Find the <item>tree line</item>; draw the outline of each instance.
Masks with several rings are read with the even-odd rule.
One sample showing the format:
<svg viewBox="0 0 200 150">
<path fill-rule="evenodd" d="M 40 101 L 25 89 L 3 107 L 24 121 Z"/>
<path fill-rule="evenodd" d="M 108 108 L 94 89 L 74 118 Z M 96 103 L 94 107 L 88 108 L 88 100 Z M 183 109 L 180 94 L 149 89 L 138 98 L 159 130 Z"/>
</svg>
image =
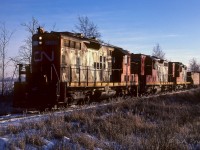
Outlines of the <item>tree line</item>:
<svg viewBox="0 0 200 150">
<path fill-rule="evenodd" d="M 6 82 L 6 70 L 8 66 L 8 65 L 11 61 L 15 66 L 20 63 L 29 64 L 31 63 L 32 47 L 32 37 L 36 32 L 37 34 L 37 28 L 40 27 L 45 27 L 34 17 L 32 17 L 30 21 L 25 23 L 21 23 L 21 25 L 28 34 L 28 35 L 24 40 L 23 45 L 21 45 L 18 51 L 18 55 L 15 57 L 11 58 L 7 56 L 8 51 L 8 47 L 10 43 L 10 41 L 15 31 L 11 31 L 7 28 L 5 23 L 0 23 L 0 91 L 0 96 L 4 96 L 7 89 Z M 81 33 L 83 33 L 85 37 L 91 38 L 94 37 L 99 39 L 100 41 L 101 36 L 102 36 L 97 25 L 90 20 L 87 16 L 78 16 L 78 23 L 74 25 L 74 30 L 72 30 L 72 32 Z M 159 44 L 155 44 L 157 45 L 152 49 L 152 55 L 161 59 L 166 59 L 165 54 L 163 50 Z M 199 72 L 200 70 L 200 64 L 198 63 L 196 58 L 192 58 L 189 63 L 189 70 Z M 53 29 L 55 29 L 55 25 L 54 24 Z"/>
</svg>

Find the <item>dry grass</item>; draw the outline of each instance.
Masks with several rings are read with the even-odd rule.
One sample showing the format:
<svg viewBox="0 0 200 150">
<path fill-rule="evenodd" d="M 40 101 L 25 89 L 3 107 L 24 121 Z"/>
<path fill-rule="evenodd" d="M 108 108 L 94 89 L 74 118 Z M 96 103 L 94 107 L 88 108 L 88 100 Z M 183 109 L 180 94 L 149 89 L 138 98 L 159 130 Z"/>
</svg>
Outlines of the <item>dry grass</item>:
<svg viewBox="0 0 200 150">
<path fill-rule="evenodd" d="M 59 115 L 59 116 L 52 113 L 45 119 L 38 122 L 30 123 L 23 123 L 18 126 L 8 126 L 5 136 L 9 134 L 16 137 L 10 140 L 9 148 L 18 147 L 25 150 L 29 145 L 30 146 L 38 148 L 47 144 L 44 139 L 51 141 L 56 141 L 52 149 L 93 149 L 97 148 L 108 149 L 200 149 L 200 91 L 198 88 L 197 90 L 179 94 L 161 96 L 152 98 L 145 98 L 139 99 L 128 98 L 122 101 L 119 101 L 110 105 L 100 106 L 94 109 L 81 110 L 68 114 Z"/>
</svg>

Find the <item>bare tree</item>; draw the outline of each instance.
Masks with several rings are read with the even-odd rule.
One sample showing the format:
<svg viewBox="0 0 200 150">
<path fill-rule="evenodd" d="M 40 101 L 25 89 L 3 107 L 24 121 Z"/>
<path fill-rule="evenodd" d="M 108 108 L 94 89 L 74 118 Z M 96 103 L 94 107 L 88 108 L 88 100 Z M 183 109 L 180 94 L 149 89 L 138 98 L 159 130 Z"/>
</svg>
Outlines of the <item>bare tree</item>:
<svg viewBox="0 0 200 150">
<path fill-rule="evenodd" d="M 199 72 L 200 70 L 200 63 L 199 65 L 196 59 L 197 58 L 192 58 L 189 62 L 189 67 L 190 71 L 197 72 Z"/>
<path fill-rule="evenodd" d="M 0 26 L 0 59 L 1 63 L 0 61 L 1 67 L 1 94 L 3 97 L 5 90 L 5 74 L 6 68 L 8 64 L 7 55 L 8 49 L 7 49 L 12 35 L 13 35 L 14 32 L 12 32 L 8 30 L 7 29 L 5 23 L 1 23 Z"/>
<path fill-rule="evenodd" d="M 44 25 L 41 25 L 37 19 L 33 17 L 32 18 L 29 22 L 25 23 L 22 23 L 21 26 L 23 26 L 28 33 L 28 35 L 24 41 L 24 44 L 21 46 L 20 46 L 18 54 L 19 54 L 18 56 L 11 58 L 11 59 L 15 65 L 21 63 L 28 64 L 26 63 L 30 64 L 31 63 L 32 51 L 32 36 L 37 33 L 38 29 L 36 28 L 40 27 L 44 27 Z M 52 26 L 52 30 L 57 30 L 55 29 L 56 27 L 56 23 Z"/>
<path fill-rule="evenodd" d="M 161 59 L 165 59 L 165 54 L 159 44 L 158 44 L 153 48 L 152 55 L 153 56 L 154 56 Z"/>
<path fill-rule="evenodd" d="M 98 29 L 97 25 L 95 25 L 92 21 L 91 22 L 87 16 L 83 17 L 84 16 L 79 16 L 78 19 L 78 24 L 75 25 L 75 29 L 76 28 L 75 32 L 79 32 L 84 34 L 84 36 L 90 38 L 94 37 L 97 38 L 101 38 L 101 34 Z"/>
<path fill-rule="evenodd" d="M 22 62 L 25 63 L 29 63 L 29 64 L 31 63 L 32 49 L 32 37 L 36 32 L 37 34 L 37 28 L 40 26 L 38 20 L 33 17 L 32 17 L 31 21 L 30 21 L 27 23 L 23 23 L 21 24 L 25 29 L 28 33 L 28 35 L 26 39 L 24 41 L 24 45 L 20 46 L 19 51 L 19 56 L 15 58 L 15 61 L 22 63 Z"/>
<path fill-rule="evenodd" d="M 53 27 L 49 30 L 54 31 L 58 31 L 58 27 L 57 29 L 56 24 L 55 22 L 52 26 Z"/>
</svg>

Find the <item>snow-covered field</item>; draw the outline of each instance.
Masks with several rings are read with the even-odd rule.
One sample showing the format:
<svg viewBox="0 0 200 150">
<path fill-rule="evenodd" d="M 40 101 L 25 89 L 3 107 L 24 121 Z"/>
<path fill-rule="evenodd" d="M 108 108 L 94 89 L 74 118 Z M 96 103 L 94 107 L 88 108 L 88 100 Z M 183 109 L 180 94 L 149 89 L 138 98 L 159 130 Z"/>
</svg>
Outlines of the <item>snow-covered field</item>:
<svg viewBox="0 0 200 150">
<path fill-rule="evenodd" d="M 109 104 L 100 104 L 102 105 L 78 106 L 71 106 L 70 108 L 64 109 L 60 111 L 50 112 L 45 112 L 42 114 L 31 114 L 33 115 L 27 114 L 18 114 L 10 115 L 12 114 L 4 115 L 0 116 L 0 145 L 0 149 L 25 149 L 43 149 L 45 150 L 52 149 L 56 146 L 61 147 L 57 144 L 61 143 L 65 145 L 62 149 L 66 149 L 64 147 L 71 149 L 77 149 L 79 146 L 76 145 L 76 143 L 70 143 L 70 138 L 63 136 L 63 139 L 54 139 L 50 140 L 43 138 L 40 139 L 39 135 L 39 134 L 34 138 L 38 138 L 42 141 L 42 145 L 37 146 L 39 145 L 34 146 L 34 140 L 32 141 L 33 143 L 31 144 L 27 144 L 26 146 L 20 145 L 22 144 L 20 140 L 22 138 L 28 133 L 29 135 L 33 134 L 37 134 L 36 133 L 35 129 L 30 128 L 32 129 L 25 130 L 21 129 L 23 125 L 27 126 L 43 122 L 50 119 L 50 121 L 52 117 L 58 118 L 62 117 L 66 115 L 71 115 L 71 113 L 73 113 L 81 111 L 86 111 L 91 109 L 95 109 L 98 107 L 102 107 L 106 105 L 111 105 Z M 72 122 L 73 127 L 74 126 L 78 126 L 78 122 Z M 7 134 L 7 130 L 12 130 L 11 133 Z M 16 144 L 16 146 L 12 146 L 12 145 L 13 140 Z M 94 138 L 92 136 L 88 135 L 86 135 L 90 138 Z M 58 123 L 59 124 L 60 123 L 56 121 L 56 123 Z M 22 130 L 18 132 L 17 130 Z M 17 132 L 16 134 L 14 133 Z"/>
</svg>

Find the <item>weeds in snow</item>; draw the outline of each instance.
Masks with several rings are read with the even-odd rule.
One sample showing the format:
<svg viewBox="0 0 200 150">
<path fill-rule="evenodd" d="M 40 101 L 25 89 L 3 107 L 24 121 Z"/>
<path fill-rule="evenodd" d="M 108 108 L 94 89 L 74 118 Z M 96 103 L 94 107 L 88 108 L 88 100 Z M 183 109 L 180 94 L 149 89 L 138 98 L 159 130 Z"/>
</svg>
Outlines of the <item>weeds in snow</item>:
<svg viewBox="0 0 200 150">
<path fill-rule="evenodd" d="M 61 115 L 57 115 L 54 113 L 50 113 L 46 118 L 36 122 L 22 122 L 19 126 L 11 125 L 7 126 L 6 132 L 0 134 L 3 137 L 9 137 L 9 141 L 8 148 L 13 149 L 16 147 L 23 149 L 34 148 L 59 149 L 93 149 L 97 148 L 104 149 L 196 149 L 200 148 L 200 99 L 199 89 L 197 90 L 179 94 L 162 96 L 151 98 L 143 98 L 139 99 L 128 98 L 122 101 L 118 99 L 116 103 L 83 110 L 79 110 L 69 113 L 64 113 Z"/>
</svg>

